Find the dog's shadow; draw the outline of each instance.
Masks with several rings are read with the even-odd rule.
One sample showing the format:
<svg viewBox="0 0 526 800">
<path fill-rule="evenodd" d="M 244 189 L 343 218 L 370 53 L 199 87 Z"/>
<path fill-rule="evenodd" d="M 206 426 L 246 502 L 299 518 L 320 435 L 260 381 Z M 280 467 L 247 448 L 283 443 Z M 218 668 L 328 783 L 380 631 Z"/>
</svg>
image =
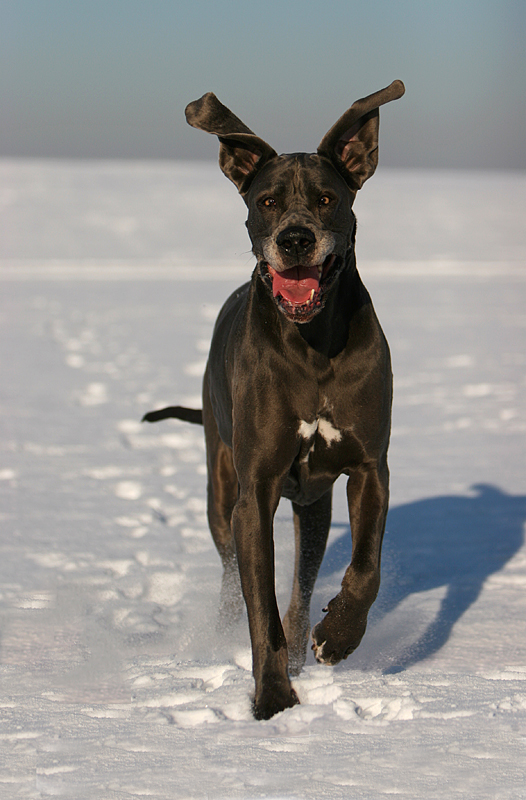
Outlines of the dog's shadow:
<svg viewBox="0 0 526 800">
<path fill-rule="evenodd" d="M 524 543 L 523 528 L 526 517 L 526 496 L 512 496 L 490 485 L 475 485 L 471 497 L 441 496 L 394 507 L 389 511 L 383 552 L 382 587 L 372 613 L 368 632 L 361 646 L 345 663 L 351 668 L 376 668 L 388 672 L 400 671 L 438 651 L 448 639 L 454 625 L 478 597 L 484 583 L 489 576 L 503 568 Z M 319 576 L 321 584 L 343 571 L 350 561 L 350 531 L 348 525 L 341 524 L 347 531 L 329 546 Z"/>
</svg>

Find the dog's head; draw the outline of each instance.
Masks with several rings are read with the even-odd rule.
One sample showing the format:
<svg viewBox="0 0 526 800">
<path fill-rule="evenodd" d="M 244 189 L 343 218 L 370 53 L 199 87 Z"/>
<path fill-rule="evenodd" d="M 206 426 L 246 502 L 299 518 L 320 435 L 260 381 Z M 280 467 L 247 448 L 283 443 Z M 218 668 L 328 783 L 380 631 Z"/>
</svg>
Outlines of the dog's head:
<svg viewBox="0 0 526 800">
<path fill-rule="evenodd" d="M 344 266 L 347 252 L 354 245 L 355 221 L 352 205 L 357 191 L 376 169 L 378 158 L 379 106 L 403 96 L 405 89 L 402 81 L 394 81 L 391 85 L 376 93 L 355 102 L 325 135 L 316 154 L 303 153 L 278 156 L 271 146 L 258 137 L 210 92 L 187 106 L 186 117 L 190 125 L 218 136 L 220 143 L 219 163 L 224 174 L 236 185 L 249 210 L 247 226 L 257 260 L 259 273 L 283 313 L 294 322 L 308 322 L 323 308 L 327 295 Z"/>
</svg>

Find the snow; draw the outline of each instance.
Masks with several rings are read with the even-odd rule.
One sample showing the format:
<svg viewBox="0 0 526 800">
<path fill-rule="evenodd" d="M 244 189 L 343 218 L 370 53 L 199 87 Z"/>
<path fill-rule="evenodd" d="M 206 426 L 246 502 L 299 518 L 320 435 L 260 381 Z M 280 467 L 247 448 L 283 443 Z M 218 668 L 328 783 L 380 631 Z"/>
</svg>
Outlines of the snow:
<svg viewBox="0 0 526 800">
<path fill-rule="evenodd" d="M 310 661 L 294 684 L 302 704 L 262 723 L 250 717 L 251 657 L 245 620 L 228 639 L 214 629 L 221 570 L 206 524 L 203 430 L 174 420 L 147 427 L 138 422 L 145 411 L 167 403 L 199 404 L 200 382 L 214 318 L 224 298 L 252 272 L 242 202 L 214 164 L 5 161 L 0 163 L 3 229 L 0 246 L 0 354 L 0 483 L 3 537 L 0 582 L 0 798 L 241 798 L 352 798 L 374 800 L 384 796 L 515 800 L 526 797 L 526 629 L 525 462 L 526 406 L 524 176 L 520 174 L 379 171 L 357 200 L 359 266 L 391 345 L 395 377 L 394 427 L 390 456 L 392 495 L 386 535 L 382 587 L 364 642 L 355 654 L 333 670 Z M 330 541 L 313 600 L 312 623 L 337 590 L 350 552 L 344 485 L 338 483 Z M 277 591 L 281 609 L 286 606 L 292 575 L 292 529 L 289 506 L 282 502 L 276 520 Z"/>
</svg>

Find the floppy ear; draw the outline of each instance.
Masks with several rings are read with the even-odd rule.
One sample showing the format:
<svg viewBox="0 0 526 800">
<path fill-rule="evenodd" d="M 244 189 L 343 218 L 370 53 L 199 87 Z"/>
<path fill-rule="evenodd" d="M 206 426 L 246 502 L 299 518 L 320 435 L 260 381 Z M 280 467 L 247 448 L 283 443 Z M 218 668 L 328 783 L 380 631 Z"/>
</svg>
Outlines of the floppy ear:
<svg viewBox="0 0 526 800">
<path fill-rule="evenodd" d="M 227 108 L 221 103 L 213 93 L 209 92 L 187 106 L 185 113 L 187 122 L 192 126 L 218 136 L 220 143 L 219 165 L 223 172 L 236 186 L 241 194 L 245 194 L 256 172 L 270 159 L 278 155 L 269 145 L 257 136 Z"/>
<path fill-rule="evenodd" d="M 405 91 L 404 84 L 397 79 L 387 87 L 354 103 L 326 134 L 318 148 L 318 154 L 329 158 L 343 176 L 353 190 L 358 190 L 374 172 L 378 162 L 379 106 L 402 97 Z"/>
</svg>

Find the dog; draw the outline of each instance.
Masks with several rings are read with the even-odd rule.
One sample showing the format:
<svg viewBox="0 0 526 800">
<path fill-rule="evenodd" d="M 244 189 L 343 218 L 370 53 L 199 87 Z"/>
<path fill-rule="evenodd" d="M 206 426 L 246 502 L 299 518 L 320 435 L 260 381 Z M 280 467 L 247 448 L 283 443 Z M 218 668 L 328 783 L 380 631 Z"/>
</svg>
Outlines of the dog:
<svg viewBox="0 0 526 800">
<path fill-rule="evenodd" d="M 397 82 L 354 103 L 325 135 L 315 154 L 299 153 L 279 155 L 209 92 L 186 107 L 188 124 L 218 137 L 220 144 L 219 167 L 236 186 L 248 208 L 247 226 L 257 263 L 251 279 L 228 299 L 217 318 L 204 379 L 202 411 L 176 406 L 144 415 L 150 423 L 170 416 L 204 424 L 207 454 L 209 526 L 223 565 L 220 611 L 221 627 L 238 618 L 246 604 L 251 639 L 255 688 L 253 715 L 264 720 L 300 702 L 288 676 L 299 674 L 305 662 L 309 637 L 310 600 L 330 529 L 333 484 L 340 475 L 346 475 L 352 546 L 351 562 L 344 575 L 340 591 L 323 610 L 325 617 L 311 630 L 312 646 L 317 662 L 334 665 L 354 651 L 365 633 L 368 612 L 377 595 L 380 582 L 380 555 L 388 506 L 389 478 L 387 455 L 390 432 L 392 381 L 389 349 L 368 294 L 357 272 L 355 254 L 356 220 L 352 208 L 356 193 L 377 168 L 379 107 L 404 95 L 403 82 Z M 281 495 L 292 500 L 295 536 L 295 567 L 290 605 L 282 624 L 275 597 L 273 520 Z"/>
</svg>

